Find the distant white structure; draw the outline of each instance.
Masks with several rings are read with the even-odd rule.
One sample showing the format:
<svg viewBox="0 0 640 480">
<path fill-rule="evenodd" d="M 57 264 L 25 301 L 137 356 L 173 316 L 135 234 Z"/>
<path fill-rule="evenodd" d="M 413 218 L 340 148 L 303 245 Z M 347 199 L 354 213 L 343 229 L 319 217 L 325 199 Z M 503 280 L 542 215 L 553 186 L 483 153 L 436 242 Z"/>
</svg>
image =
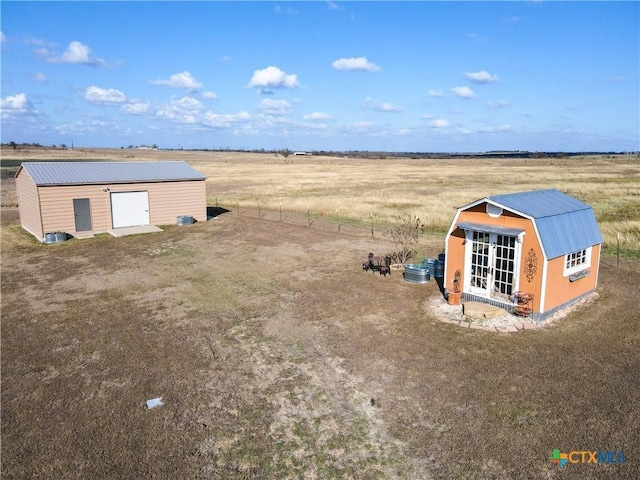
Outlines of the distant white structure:
<svg viewBox="0 0 640 480">
<path fill-rule="evenodd" d="M 297 151 L 293 153 L 296 156 L 303 156 L 308 155 L 308 153 L 303 151 Z"/>
</svg>

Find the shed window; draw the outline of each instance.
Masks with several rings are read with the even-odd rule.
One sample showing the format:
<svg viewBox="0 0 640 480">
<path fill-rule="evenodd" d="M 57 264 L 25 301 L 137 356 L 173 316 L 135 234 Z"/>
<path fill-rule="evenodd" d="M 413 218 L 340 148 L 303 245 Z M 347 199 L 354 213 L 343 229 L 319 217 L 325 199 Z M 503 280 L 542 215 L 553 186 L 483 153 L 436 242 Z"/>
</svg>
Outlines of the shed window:
<svg viewBox="0 0 640 480">
<path fill-rule="evenodd" d="M 567 276 L 585 269 L 590 267 L 591 247 L 580 250 L 570 253 L 565 256 L 565 262 L 564 275 Z"/>
</svg>

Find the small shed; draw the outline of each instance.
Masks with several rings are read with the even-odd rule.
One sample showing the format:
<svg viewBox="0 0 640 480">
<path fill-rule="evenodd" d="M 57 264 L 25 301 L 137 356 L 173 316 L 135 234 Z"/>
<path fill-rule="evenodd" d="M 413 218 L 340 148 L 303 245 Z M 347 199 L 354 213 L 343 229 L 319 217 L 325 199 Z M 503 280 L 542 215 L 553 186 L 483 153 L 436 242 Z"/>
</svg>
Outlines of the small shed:
<svg viewBox="0 0 640 480">
<path fill-rule="evenodd" d="M 20 217 L 22 227 L 42 242 L 46 233 L 62 231 L 75 236 L 92 236 L 96 233 L 108 232 L 120 228 L 152 225 L 175 224 L 178 216 L 191 216 L 198 221 L 206 221 L 206 201 L 205 176 L 183 161 L 163 162 L 23 162 L 15 175 Z"/>
<path fill-rule="evenodd" d="M 597 284 L 602 238 L 591 206 L 555 189 L 548 189 L 486 197 L 459 208 L 446 236 L 445 245 L 446 250 L 444 280 L 446 290 L 452 289 L 454 279 L 463 301 L 478 301 L 502 307 L 511 312 L 523 311 L 536 320 L 543 320 L 595 290 Z M 524 302 L 525 308 L 517 311 Z"/>
</svg>

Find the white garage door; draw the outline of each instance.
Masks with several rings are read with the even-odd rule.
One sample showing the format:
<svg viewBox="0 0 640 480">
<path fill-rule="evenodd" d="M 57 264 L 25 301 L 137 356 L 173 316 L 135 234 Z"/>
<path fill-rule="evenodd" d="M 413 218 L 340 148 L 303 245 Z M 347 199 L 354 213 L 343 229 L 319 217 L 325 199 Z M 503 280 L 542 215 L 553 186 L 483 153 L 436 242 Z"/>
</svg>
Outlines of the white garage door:
<svg viewBox="0 0 640 480">
<path fill-rule="evenodd" d="M 117 228 L 149 225 L 149 214 L 148 191 L 141 191 L 139 192 L 129 192 L 111 193 L 111 204 L 113 228 Z"/>
</svg>

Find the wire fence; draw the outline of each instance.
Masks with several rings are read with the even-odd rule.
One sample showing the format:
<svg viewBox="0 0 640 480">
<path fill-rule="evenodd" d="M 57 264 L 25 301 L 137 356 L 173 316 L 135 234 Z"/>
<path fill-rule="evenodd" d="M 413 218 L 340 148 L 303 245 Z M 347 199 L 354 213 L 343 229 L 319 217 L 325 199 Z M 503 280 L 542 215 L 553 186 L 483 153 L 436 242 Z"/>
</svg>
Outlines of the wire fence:
<svg viewBox="0 0 640 480">
<path fill-rule="evenodd" d="M 345 215 L 341 215 L 339 211 L 332 215 L 328 215 L 321 212 L 314 211 L 311 207 L 302 212 L 298 210 L 289 209 L 280 205 L 277 209 L 267 208 L 257 201 L 254 205 L 248 205 L 246 201 L 241 203 L 238 199 L 234 202 L 221 202 L 216 197 L 214 207 L 209 207 L 208 216 L 215 216 L 222 213 L 227 213 L 247 217 L 252 217 L 270 221 L 279 222 L 310 228 L 314 228 L 324 231 L 332 231 L 342 234 L 363 237 L 382 237 L 385 231 L 390 228 L 390 224 L 380 221 L 373 211 L 366 219 L 355 219 Z"/>
</svg>

